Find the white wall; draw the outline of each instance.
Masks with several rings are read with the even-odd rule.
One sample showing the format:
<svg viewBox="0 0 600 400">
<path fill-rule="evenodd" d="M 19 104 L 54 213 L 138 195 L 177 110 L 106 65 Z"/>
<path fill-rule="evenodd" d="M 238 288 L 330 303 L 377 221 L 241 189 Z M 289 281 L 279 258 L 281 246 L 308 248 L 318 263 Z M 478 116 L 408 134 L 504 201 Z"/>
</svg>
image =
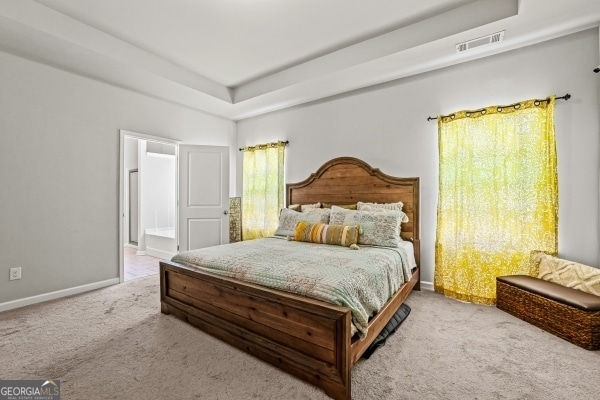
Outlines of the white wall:
<svg viewBox="0 0 600 400">
<path fill-rule="evenodd" d="M 599 220 L 598 216 L 599 122 L 598 76 L 591 71 L 599 62 L 598 29 L 593 29 L 529 47 L 334 97 L 309 104 L 240 121 L 237 127 L 238 147 L 277 140 L 290 140 L 286 153 L 286 183 L 302 181 L 329 159 L 341 156 L 357 157 L 388 174 L 408 177 L 419 176 L 421 185 L 421 238 L 423 281 L 433 282 L 438 175 L 437 125 L 435 121 L 429 123 L 425 118 L 464 109 L 475 109 L 490 105 L 511 103 L 522 100 L 571 93 L 574 97 L 567 102 L 558 100 L 555 111 L 559 177 L 559 251 L 561 256 L 598 266 Z M 241 157 L 238 153 L 238 193 L 241 193 Z"/>
<path fill-rule="evenodd" d="M 119 88 L 5 53 L 0 52 L 0 225 L 0 304 L 15 300 L 118 278 L 119 180 L 119 129 L 180 140 L 193 144 L 230 146 L 232 162 L 236 151 L 235 124 L 231 121 Z M 22 280 L 8 281 L 9 268 L 22 266 Z M 235 175 L 231 175 L 231 183 L 235 188 Z"/>
</svg>

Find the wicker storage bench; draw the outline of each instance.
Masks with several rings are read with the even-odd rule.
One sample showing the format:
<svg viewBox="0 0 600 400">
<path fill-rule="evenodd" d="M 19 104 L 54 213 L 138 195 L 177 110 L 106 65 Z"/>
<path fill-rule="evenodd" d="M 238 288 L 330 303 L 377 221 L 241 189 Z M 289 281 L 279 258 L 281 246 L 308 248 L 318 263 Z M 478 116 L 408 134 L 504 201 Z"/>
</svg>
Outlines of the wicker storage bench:
<svg viewBox="0 0 600 400">
<path fill-rule="evenodd" d="M 590 350 L 600 350 L 600 297 L 551 282 L 524 275 L 501 276 L 496 278 L 497 301 L 496 306 L 500 309 L 583 348 Z"/>
</svg>

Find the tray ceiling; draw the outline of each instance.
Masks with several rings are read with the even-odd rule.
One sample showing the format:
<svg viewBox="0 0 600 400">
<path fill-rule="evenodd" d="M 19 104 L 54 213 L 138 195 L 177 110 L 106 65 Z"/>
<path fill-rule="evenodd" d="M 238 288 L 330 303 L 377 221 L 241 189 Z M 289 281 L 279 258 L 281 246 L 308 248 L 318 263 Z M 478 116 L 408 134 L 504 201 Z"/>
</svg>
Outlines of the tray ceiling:
<svg viewBox="0 0 600 400">
<path fill-rule="evenodd" d="M 366 1 L 328 0 L 178 0 L 161 1 L 133 0 L 8 0 L 0 2 L 0 49 L 85 76 L 234 120 L 241 119 L 325 97 L 498 53 L 597 26 L 600 20 L 600 2 L 596 0 L 547 1 L 541 0 L 373 0 Z M 505 41 L 456 54 L 454 44 L 500 31 L 505 30 Z"/>
</svg>

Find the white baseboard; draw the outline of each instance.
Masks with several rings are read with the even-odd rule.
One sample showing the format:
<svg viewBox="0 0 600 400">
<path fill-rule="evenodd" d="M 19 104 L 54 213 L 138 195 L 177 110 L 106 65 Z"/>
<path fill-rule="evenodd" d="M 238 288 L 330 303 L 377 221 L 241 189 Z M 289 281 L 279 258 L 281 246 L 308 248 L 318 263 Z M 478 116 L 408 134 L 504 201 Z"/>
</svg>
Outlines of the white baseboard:
<svg viewBox="0 0 600 400">
<path fill-rule="evenodd" d="M 22 307 L 29 305 L 47 301 L 85 292 L 113 285 L 120 283 L 119 277 L 107 280 L 93 283 L 43 294 L 1 303 L 0 304 L 0 312 Z"/>
<path fill-rule="evenodd" d="M 170 260 L 173 256 L 177 255 L 175 253 L 171 253 L 166 251 L 150 247 L 146 247 L 146 255 L 162 259 L 165 259 Z"/>
<path fill-rule="evenodd" d="M 125 242 L 124 247 L 135 248 L 133 249 L 138 249 L 138 246 L 134 244 L 130 243 L 126 243 Z"/>
<path fill-rule="evenodd" d="M 434 291 L 434 286 L 432 282 L 428 282 L 422 281 L 420 283 L 420 288 L 423 290 Z"/>
</svg>

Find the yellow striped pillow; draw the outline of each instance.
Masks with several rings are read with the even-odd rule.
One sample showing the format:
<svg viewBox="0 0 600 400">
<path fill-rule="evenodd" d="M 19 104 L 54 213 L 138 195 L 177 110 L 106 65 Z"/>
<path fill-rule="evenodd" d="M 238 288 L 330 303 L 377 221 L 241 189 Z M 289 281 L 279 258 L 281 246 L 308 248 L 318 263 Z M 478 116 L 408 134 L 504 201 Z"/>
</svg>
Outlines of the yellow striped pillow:
<svg viewBox="0 0 600 400">
<path fill-rule="evenodd" d="M 349 247 L 357 244 L 360 227 L 358 226 L 331 225 L 320 223 L 312 224 L 305 221 L 299 221 L 296 226 L 295 231 L 294 240 L 299 241 L 317 243 L 339 245 Z"/>
</svg>

